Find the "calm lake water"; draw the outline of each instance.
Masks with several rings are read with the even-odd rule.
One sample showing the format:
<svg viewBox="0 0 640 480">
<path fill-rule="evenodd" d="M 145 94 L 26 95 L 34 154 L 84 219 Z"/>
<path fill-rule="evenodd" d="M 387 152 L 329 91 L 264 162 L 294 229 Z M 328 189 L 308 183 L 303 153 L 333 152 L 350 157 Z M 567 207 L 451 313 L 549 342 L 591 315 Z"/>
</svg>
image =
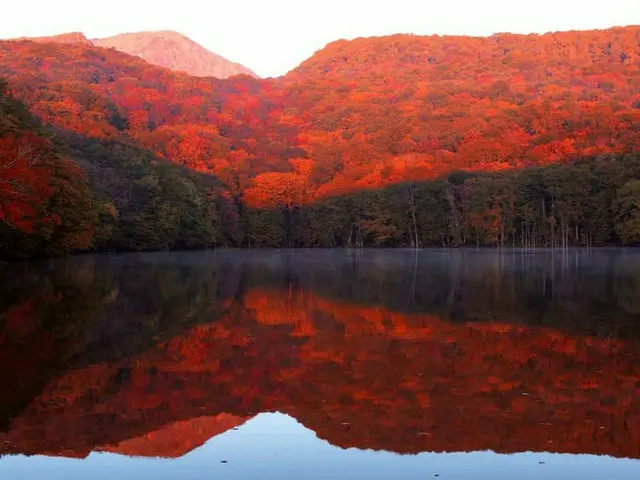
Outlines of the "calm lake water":
<svg viewBox="0 0 640 480">
<path fill-rule="evenodd" d="M 0 271 L 0 467 L 1 479 L 360 479 L 640 479 L 640 250 L 512 251 L 472 250 L 255 251 L 90 256 L 9 266 Z"/>
</svg>

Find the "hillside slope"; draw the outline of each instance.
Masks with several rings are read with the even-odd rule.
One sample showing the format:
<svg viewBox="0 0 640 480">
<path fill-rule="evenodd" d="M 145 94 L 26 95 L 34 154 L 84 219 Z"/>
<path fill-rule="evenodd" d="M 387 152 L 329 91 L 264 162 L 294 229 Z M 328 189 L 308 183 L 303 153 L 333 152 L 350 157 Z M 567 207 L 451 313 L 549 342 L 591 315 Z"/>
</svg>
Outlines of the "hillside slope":
<svg viewBox="0 0 640 480">
<path fill-rule="evenodd" d="M 155 151 L 162 151 L 166 136 L 157 133 L 164 126 L 177 123 L 191 127 L 193 134 L 175 138 L 177 150 L 169 157 L 188 166 L 242 179 L 241 189 L 255 187 L 247 197 L 252 204 L 276 203 L 261 196 L 261 190 L 273 191 L 272 183 L 296 183 L 294 190 L 312 199 L 403 181 L 434 178 L 454 169 L 497 170 L 547 164 L 604 153 L 627 152 L 639 145 L 640 117 L 640 26 L 601 31 L 575 32 L 537 36 L 499 35 L 488 38 L 395 36 L 334 42 L 277 82 L 213 84 L 206 79 L 193 91 L 196 81 L 139 66 L 131 71 L 132 60 L 95 50 L 62 45 L 55 48 L 14 43 L 2 48 L 0 74 L 25 77 L 13 79 L 19 91 L 27 80 L 34 87 L 69 92 L 71 80 L 114 102 L 127 127 Z M 43 95 L 32 100 L 38 109 L 52 97 Z M 213 129 L 232 143 L 210 139 Z M 49 58 L 42 69 L 36 59 Z M 60 122 L 56 110 L 48 118 Z M 226 143 L 234 153 L 218 146 Z M 104 72 L 96 77 L 95 68 Z M 64 106 L 56 102 L 54 110 Z"/>
<path fill-rule="evenodd" d="M 528 36 L 505 34 L 484 38 L 398 35 L 333 42 L 285 76 L 289 96 L 295 98 L 296 111 L 303 113 L 305 138 L 330 148 L 339 161 L 335 166 L 328 159 L 322 170 L 338 170 L 329 183 L 320 187 L 320 192 L 335 193 L 353 189 L 353 184 L 378 186 L 406 176 L 405 163 L 415 167 L 411 176 L 429 176 L 443 167 L 491 170 L 545 164 L 612 151 L 625 151 L 640 144 L 637 132 L 640 125 L 640 26 L 599 31 L 570 32 Z M 367 164 L 356 175 L 349 166 Z"/>
<path fill-rule="evenodd" d="M 0 258 L 62 253 L 77 248 L 85 248 L 91 245 L 92 227 L 91 202 L 89 189 L 83 172 L 66 157 L 57 145 L 21 102 L 13 98 L 4 81 L 0 77 Z"/>
<path fill-rule="evenodd" d="M 92 42 L 97 46 L 108 48 L 114 48 L 122 52 L 141 57 L 152 64 L 187 73 L 194 76 L 210 76 L 223 79 L 236 75 L 246 75 L 257 76 L 254 72 L 239 64 L 230 61 L 210 51 L 183 35 L 172 31 L 159 31 L 157 32 L 147 32 L 127 33 L 105 38 L 93 39 Z"/>
<path fill-rule="evenodd" d="M 391 245 L 525 242 L 528 235 L 534 244 L 556 244 L 560 228 L 563 241 L 585 245 L 614 239 L 610 212 L 618 190 L 635 173 L 631 167 L 607 180 L 602 202 L 590 211 L 607 219 L 606 232 L 585 216 L 585 206 L 575 205 L 575 198 L 584 198 L 585 185 L 563 184 L 573 188 L 566 203 L 558 202 L 560 185 L 528 179 L 525 188 L 515 182 L 498 178 L 490 187 L 480 185 L 478 198 L 470 200 L 464 178 L 427 193 L 427 211 L 447 211 L 445 218 L 432 221 L 443 232 L 419 239 L 415 201 L 410 200 L 413 231 L 410 239 L 397 224 L 407 217 L 403 197 L 388 202 L 392 214 L 380 213 L 385 194 L 365 200 L 361 208 L 344 207 L 348 215 L 330 219 L 339 233 L 321 241 L 295 229 L 303 223 L 318 223 L 318 218 L 296 218 L 299 207 L 362 191 L 377 191 L 390 185 L 446 179 L 453 171 L 492 172 L 571 163 L 580 159 L 635 152 L 640 144 L 640 26 L 599 31 L 571 32 L 527 36 L 502 34 L 486 38 L 394 36 L 334 42 L 282 78 L 263 80 L 240 75 L 226 80 L 194 77 L 154 66 L 128 54 L 84 44 L 0 42 L 0 76 L 7 76 L 14 91 L 45 124 L 94 140 L 125 142 L 163 159 L 216 178 L 225 185 L 220 214 L 224 244 L 233 245 Z M 513 192 L 532 191 L 521 213 L 515 213 Z M 247 208 L 270 210 L 249 219 Z M 628 244 L 639 239 L 617 234 Z M 376 228 L 375 238 L 361 231 Z M 620 212 L 633 222 L 634 212 Z M 493 230 L 476 235 L 473 230 Z"/>
</svg>

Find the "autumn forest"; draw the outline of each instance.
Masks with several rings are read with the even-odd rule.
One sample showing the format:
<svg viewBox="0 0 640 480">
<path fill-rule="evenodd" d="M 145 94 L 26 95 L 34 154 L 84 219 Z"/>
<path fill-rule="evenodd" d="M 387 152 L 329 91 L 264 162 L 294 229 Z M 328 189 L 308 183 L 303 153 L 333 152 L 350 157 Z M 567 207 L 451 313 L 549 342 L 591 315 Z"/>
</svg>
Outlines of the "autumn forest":
<svg viewBox="0 0 640 480">
<path fill-rule="evenodd" d="M 630 245 L 640 244 L 640 27 L 530 35 L 497 34 L 490 37 L 468 37 L 399 35 L 334 41 L 283 77 L 262 79 L 246 74 L 223 79 L 193 76 L 151 64 L 140 58 L 71 37 L 62 42 L 51 39 L 0 41 L 0 219 L 0 256 L 11 259 L 91 251 L 135 251 L 230 247 L 414 247 L 505 246 L 563 248 L 573 246 Z"/>
</svg>

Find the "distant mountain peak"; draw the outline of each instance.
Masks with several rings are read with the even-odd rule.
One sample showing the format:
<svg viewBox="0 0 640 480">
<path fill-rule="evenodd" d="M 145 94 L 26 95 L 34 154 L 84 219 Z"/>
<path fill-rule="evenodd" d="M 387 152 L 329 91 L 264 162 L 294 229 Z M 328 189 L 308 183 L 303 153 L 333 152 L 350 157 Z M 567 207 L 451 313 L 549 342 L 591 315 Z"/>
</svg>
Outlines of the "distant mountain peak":
<svg viewBox="0 0 640 480">
<path fill-rule="evenodd" d="M 214 77 L 223 79 L 238 75 L 247 75 L 258 78 L 257 74 L 240 64 L 231 61 L 207 49 L 180 32 L 168 30 L 146 31 L 125 33 L 105 38 L 88 39 L 82 32 L 73 32 L 50 36 L 36 37 L 23 37 L 12 39 L 14 41 L 30 41 L 42 43 L 78 44 L 91 45 L 106 48 L 111 48 L 130 55 L 139 57 L 151 64 L 162 67 L 200 77 Z"/>
<path fill-rule="evenodd" d="M 37 42 L 42 43 L 60 43 L 69 44 L 78 43 L 83 44 L 92 45 L 92 43 L 83 33 L 79 32 L 71 32 L 57 35 L 38 37 L 23 37 L 12 39 L 16 41 L 21 41 L 25 40 Z"/>
<path fill-rule="evenodd" d="M 242 65 L 236 63 L 208 50 L 204 47 L 181 33 L 169 30 L 147 31 L 125 33 L 105 38 L 91 40 L 94 45 L 106 48 L 112 48 L 128 54 L 140 57 L 152 64 L 183 72 L 195 76 L 225 78 L 243 74 L 258 77 L 255 73 Z"/>
</svg>

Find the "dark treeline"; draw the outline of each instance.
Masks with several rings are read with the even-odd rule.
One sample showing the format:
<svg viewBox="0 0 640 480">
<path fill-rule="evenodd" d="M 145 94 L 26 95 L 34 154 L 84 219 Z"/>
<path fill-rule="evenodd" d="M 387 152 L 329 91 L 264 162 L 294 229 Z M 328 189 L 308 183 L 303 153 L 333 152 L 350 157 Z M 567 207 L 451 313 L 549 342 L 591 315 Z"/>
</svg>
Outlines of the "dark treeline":
<svg viewBox="0 0 640 480">
<path fill-rule="evenodd" d="M 177 250 L 216 246 L 217 223 L 216 202 L 213 192 L 218 186 L 217 180 L 211 176 L 197 174 L 185 168 L 161 160 L 148 151 L 127 143 L 100 141 L 62 132 L 68 143 L 71 157 L 83 167 L 93 191 L 95 222 L 93 249 L 98 251 Z"/>
<path fill-rule="evenodd" d="M 455 172 L 440 180 L 397 184 L 390 187 L 325 198 L 308 205 L 285 204 L 269 209 L 248 208 L 240 190 L 223 184 L 215 178 L 166 161 L 131 142 L 99 140 L 61 130 L 48 131 L 0 83 L 0 258 L 21 258 L 58 255 L 78 251 L 143 251 L 197 249 L 219 247 L 416 247 L 508 246 L 564 248 L 574 246 L 630 245 L 640 243 L 640 155 L 604 155 L 572 163 L 498 172 Z M 117 115 L 111 120 L 118 125 Z"/>
<path fill-rule="evenodd" d="M 11 236 L 10 248 L 2 247 L 4 257 L 31 256 L 79 251 L 141 251 L 195 249 L 219 247 L 457 247 L 472 246 L 501 247 L 546 247 L 563 248 L 575 246 L 634 245 L 640 242 L 640 159 L 637 154 L 600 157 L 571 164 L 493 173 L 457 172 L 437 181 L 400 184 L 383 189 L 363 191 L 346 196 L 328 198 L 310 205 L 265 209 L 249 209 L 238 199 L 223 196 L 216 179 L 159 161 L 145 151 L 123 144 L 106 144 L 81 138 L 70 141 L 72 156 L 84 167 L 92 192 L 93 223 L 91 247 L 86 248 L 86 238 L 76 246 L 71 241 L 55 249 L 40 248 L 51 236 L 35 241 L 16 241 L 15 231 Z M 17 237 L 33 238 L 37 231 L 23 234 Z"/>
<path fill-rule="evenodd" d="M 277 247 L 365 247 L 376 246 L 399 247 L 416 247 L 507 246 L 560 248 L 574 246 L 630 245 L 640 242 L 640 158 L 636 153 L 617 156 L 603 156 L 575 163 L 493 173 L 457 172 L 445 179 L 421 183 L 405 183 L 379 190 L 364 191 L 347 196 L 327 199 L 310 206 L 248 212 L 246 245 Z"/>
</svg>

